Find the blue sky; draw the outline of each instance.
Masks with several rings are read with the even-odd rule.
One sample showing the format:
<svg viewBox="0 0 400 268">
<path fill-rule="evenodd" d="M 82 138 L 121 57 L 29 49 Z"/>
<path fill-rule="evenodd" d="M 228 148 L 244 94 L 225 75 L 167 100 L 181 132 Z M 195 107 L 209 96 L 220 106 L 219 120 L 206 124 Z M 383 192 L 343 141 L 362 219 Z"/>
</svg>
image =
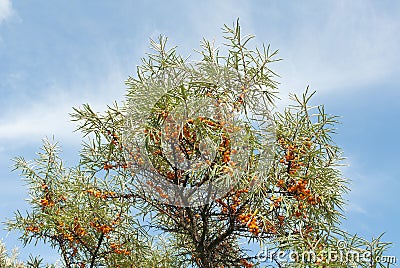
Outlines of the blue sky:
<svg viewBox="0 0 400 268">
<path fill-rule="evenodd" d="M 130 0 L 110 1 L 44 0 L 30 1 L 0 0 L 0 221 L 10 218 L 15 210 L 25 208 L 26 190 L 17 172 L 11 172 L 12 158 L 21 154 L 31 160 L 40 146 L 42 138 L 54 136 L 63 148 L 63 155 L 71 165 L 76 161 L 81 138 L 79 133 L 73 133 L 75 125 L 68 120 L 73 107 L 87 102 L 100 112 L 113 100 L 122 100 L 125 89 L 124 80 L 135 73 L 135 68 L 148 50 L 150 38 L 155 38 L 160 34 L 168 36 L 170 45 L 178 45 L 178 50 L 184 55 L 193 55 L 203 36 L 219 43 L 223 24 L 232 24 L 239 16 L 244 33 L 255 34 L 254 45 L 265 43 L 280 51 L 279 56 L 284 60 L 271 66 L 281 77 L 279 108 L 287 104 L 289 92 L 301 93 L 308 86 L 317 92 L 313 104 L 325 103 L 327 112 L 342 116 L 335 140 L 343 148 L 347 166 L 343 170 L 344 176 L 352 180 L 346 213 L 347 219 L 342 225 L 349 231 L 369 238 L 387 232 L 383 239 L 395 243 L 390 253 L 400 258 L 400 211 L 398 207 L 400 183 L 399 154 L 400 78 L 400 2 L 364 0 L 342 1 L 210 1 L 136 1 Z M 42 246 L 21 248 L 22 257 L 39 253 L 49 260 L 54 260 L 53 252 Z M 21 245 L 16 239 L 18 234 L 0 230 L 0 235 L 10 248 Z"/>
</svg>

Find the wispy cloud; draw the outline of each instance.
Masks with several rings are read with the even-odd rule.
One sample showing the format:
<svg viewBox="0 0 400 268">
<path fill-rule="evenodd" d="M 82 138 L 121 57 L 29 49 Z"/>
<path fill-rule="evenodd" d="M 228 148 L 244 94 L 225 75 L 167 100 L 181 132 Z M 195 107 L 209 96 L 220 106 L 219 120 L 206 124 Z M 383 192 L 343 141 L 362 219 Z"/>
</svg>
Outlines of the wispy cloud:
<svg viewBox="0 0 400 268">
<path fill-rule="evenodd" d="M 11 141 L 25 143 L 36 142 L 42 138 L 54 135 L 56 139 L 65 142 L 79 143 L 80 135 L 72 132 L 76 126 L 70 122 L 69 112 L 72 112 L 72 108 L 88 102 L 98 111 L 104 110 L 114 99 L 121 100 L 124 94 L 124 88 L 123 81 L 127 78 L 126 70 L 120 70 L 125 63 L 122 56 L 115 52 L 111 46 L 111 51 L 103 50 L 102 58 L 106 58 L 101 70 L 94 69 L 87 69 L 87 66 L 79 61 L 74 63 L 79 69 L 73 81 L 53 81 L 49 80 L 52 85 L 45 89 L 41 88 L 38 96 L 28 100 L 24 92 L 15 90 L 13 99 L 19 99 L 17 94 L 22 94 L 23 106 L 16 101 L 17 106 L 11 107 L 7 110 L 3 107 L 0 116 L 0 144 L 6 146 Z M 201 37 L 205 36 L 212 39 L 221 34 L 221 28 L 225 22 L 229 24 L 239 17 L 246 17 L 248 13 L 248 5 L 242 5 L 242 8 L 228 1 L 217 2 L 207 1 L 200 7 L 182 2 L 182 6 L 188 14 L 188 27 L 191 31 L 182 35 L 174 32 L 174 41 L 178 41 L 179 47 L 191 53 L 193 48 L 198 48 Z M 15 88 L 28 78 L 17 74 L 7 77 L 8 88 Z M 213 16 L 205 21 L 203 14 L 206 9 L 216 13 L 215 9 L 224 11 L 218 16 Z M 134 44 L 137 54 L 144 56 L 144 48 L 143 43 L 147 43 L 148 39 Z M 154 26 L 153 33 L 157 32 L 165 34 L 159 24 Z M 108 77 L 103 77 L 105 70 L 109 70 Z M 180 24 L 179 20 L 173 23 Z M 106 45 L 100 43 L 100 47 Z"/>
<path fill-rule="evenodd" d="M 88 81 L 76 81 L 73 86 L 68 88 L 64 85 L 54 85 L 46 90 L 44 94 L 40 97 L 8 110 L 2 113 L 0 117 L 0 146 L 6 147 L 9 142 L 25 144 L 32 142 L 36 142 L 43 138 L 47 137 L 51 138 L 54 134 L 55 139 L 63 141 L 63 143 L 78 143 L 81 135 L 73 132 L 77 126 L 71 120 L 69 113 L 73 112 L 72 107 L 78 107 L 84 103 L 88 103 L 93 107 L 95 111 L 102 112 L 107 108 L 107 105 L 111 105 L 114 100 L 119 101 L 124 94 L 122 81 L 125 79 L 118 71 L 109 75 L 109 77 L 103 78 L 95 83 Z M 112 88 L 117 88 L 116 90 L 109 90 Z M 120 90 L 118 90 L 118 85 L 120 85 Z"/>
<path fill-rule="evenodd" d="M 262 9 L 263 13 L 269 12 L 265 24 L 257 26 L 258 36 L 263 35 L 272 37 L 272 46 L 280 49 L 280 55 L 284 60 L 273 67 L 282 75 L 281 84 L 282 93 L 303 91 L 307 85 L 321 92 L 327 92 L 358 89 L 371 84 L 377 83 L 383 80 L 393 78 L 400 70 L 398 63 L 400 59 L 399 51 L 400 47 L 400 21 L 397 16 L 400 6 L 394 3 L 389 8 L 386 4 L 378 5 L 376 1 L 338 1 L 329 2 L 305 1 L 309 3 L 300 2 L 281 4 Z"/>
<path fill-rule="evenodd" d="M 13 11 L 11 0 L 0 0 L 0 24 L 7 20 L 8 19 L 14 14 L 14 9 Z"/>
</svg>

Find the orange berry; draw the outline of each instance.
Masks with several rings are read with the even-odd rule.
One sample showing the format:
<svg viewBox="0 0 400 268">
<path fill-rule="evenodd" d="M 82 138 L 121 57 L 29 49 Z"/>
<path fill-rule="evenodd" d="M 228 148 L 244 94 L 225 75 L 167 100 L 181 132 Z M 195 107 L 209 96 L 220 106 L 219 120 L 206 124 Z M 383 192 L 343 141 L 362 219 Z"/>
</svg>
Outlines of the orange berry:
<svg viewBox="0 0 400 268">
<path fill-rule="evenodd" d="M 50 202 L 46 199 L 41 199 L 40 203 L 41 203 L 42 206 L 47 206 L 49 203 Z"/>
</svg>

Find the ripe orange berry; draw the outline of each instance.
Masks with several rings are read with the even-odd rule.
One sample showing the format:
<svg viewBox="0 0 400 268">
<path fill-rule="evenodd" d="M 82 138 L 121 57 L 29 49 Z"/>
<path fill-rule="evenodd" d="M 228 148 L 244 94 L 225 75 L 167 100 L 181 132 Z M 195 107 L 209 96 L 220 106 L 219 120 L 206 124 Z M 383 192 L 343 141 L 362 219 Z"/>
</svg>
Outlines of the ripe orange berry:
<svg viewBox="0 0 400 268">
<path fill-rule="evenodd" d="M 47 206 L 49 203 L 50 202 L 46 199 L 41 199 L 40 203 L 41 203 L 42 206 Z"/>
</svg>

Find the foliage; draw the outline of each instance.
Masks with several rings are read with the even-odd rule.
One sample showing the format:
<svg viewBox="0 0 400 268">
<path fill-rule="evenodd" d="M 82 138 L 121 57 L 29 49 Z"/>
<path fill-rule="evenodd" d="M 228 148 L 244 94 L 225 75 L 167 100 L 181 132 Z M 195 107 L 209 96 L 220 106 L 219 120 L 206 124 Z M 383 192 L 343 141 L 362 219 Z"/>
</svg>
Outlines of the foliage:
<svg viewBox="0 0 400 268">
<path fill-rule="evenodd" d="M 18 229 L 23 231 L 21 238 L 25 244 L 31 242 L 32 239 L 41 239 L 58 249 L 66 267 L 93 267 L 100 264 L 108 267 L 143 264 L 147 262 L 152 263 L 155 256 L 159 257 L 158 261 L 168 262 L 168 259 L 156 255 L 152 244 L 144 229 L 138 222 L 138 213 L 134 213 L 131 209 L 131 203 L 127 201 L 131 196 L 118 194 L 108 189 L 115 187 L 115 178 L 104 173 L 104 178 L 98 178 L 94 174 L 79 168 L 69 169 L 64 168 L 61 160 L 58 156 L 58 146 L 45 141 L 42 151 L 34 162 L 28 162 L 21 158 L 16 158 L 15 167 L 21 171 L 29 186 L 32 211 L 23 216 L 18 210 L 15 216 L 15 221 L 9 223 L 9 229 Z"/>
<path fill-rule="evenodd" d="M 86 139 L 82 146 L 80 163 L 74 169 L 64 167 L 56 144 L 45 141 L 42 151 L 33 163 L 16 157 L 15 168 L 20 170 L 29 186 L 32 211 L 23 215 L 18 211 L 13 221 L 8 223 L 8 228 L 22 231 L 21 239 L 26 243 L 41 239 L 58 249 L 65 267 L 250 267 L 260 264 L 260 259 L 247 254 L 243 241 L 267 245 L 275 251 L 315 251 L 318 257 L 306 262 L 297 259 L 286 265 L 274 255 L 271 261 L 277 266 L 308 267 L 349 267 L 351 263 L 333 262 L 321 253 L 325 250 L 342 251 L 338 242 L 344 239 L 348 250 L 366 251 L 360 248 L 369 246 L 371 261 L 382 255 L 387 244 L 376 241 L 371 244 L 356 236 L 351 236 L 339 229 L 344 203 L 342 195 L 348 191 L 347 181 L 340 172 L 341 151 L 332 138 L 337 117 L 326 114 L 323 106 L 312 107 L 309 103 L 313 93 L 306 92 L 301 96 L 292 96 L 293 104 L 282 112 L 271 112 L 277 89 L 276 74 L 268 67 L 277 60 L 277 51 L 271 51 L 269 47 L 249 49 L 247 44 L 254 36 L 242 36 L 240 27 L 237 22 L 233 27 L 224 26 L 226 44 L 222 49 L 215 48 L 207 39 L 202 41 L 200 53 L 202 59 L 197 62 L 189 62 L 177 54 L 175 48 L 167 49 L 165 37 L 151 43 L 154 53 L 148 55 L 137 69 L 136 77 L 130 77 L 126 82 L 128 88 L 125 102 L 120 106 L 114 103 L 104 114 L 95 113 L 88 104 L 74 110 L 73 117 Z M 356 264 L 363 267 L 375 267 L 379 263 L 361 261 Z"/>
<path fill-rule="evenodd" d="M 12 252 L 10 257 L 8 253 L 7 254 L 7 250 L 3 242 L 1 240 L 0 242 L 0 267 L 19 268 L 25 268 L 25 267 L 22 262 L 18 261 L 18 253 L 15 248 Z"/>
<path fill-rule="evenodd" d="M 13 249 L 10 256 L 8 252 L 7 251 L 5 244 L 0 240 L 0 267 L 5 268 L 37 268 L 41 267 L 52 268 L 58 267 L 56 264 L 52 265 L 47 264 L 43 267 L 43 261 L 42 259 L 38 257 L 34 257 L 30 254 L 29 259 L 25 264 L 23 261 L 18 260 L 19 254 L 17 247 Z"/>
</svg>

